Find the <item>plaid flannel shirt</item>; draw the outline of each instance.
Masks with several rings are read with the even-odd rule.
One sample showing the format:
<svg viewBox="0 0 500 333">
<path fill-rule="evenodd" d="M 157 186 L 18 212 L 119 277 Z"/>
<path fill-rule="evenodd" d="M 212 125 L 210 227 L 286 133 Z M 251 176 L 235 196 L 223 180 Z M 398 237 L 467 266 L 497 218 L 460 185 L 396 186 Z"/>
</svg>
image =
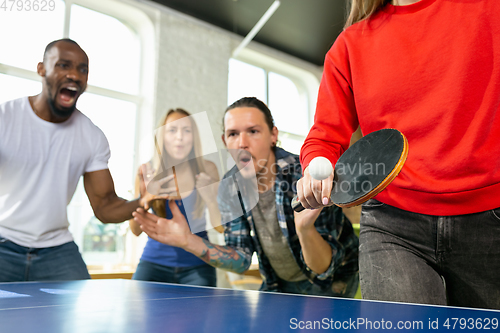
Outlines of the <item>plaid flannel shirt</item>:
<svg viewBox="0 0 500 333">
<path fill-rule="evenodd" d="M 280 148 L 275 149 L 277 172 L 274 188 L 278 221 L 284 236 L 287 237 L 289 246 L 299 266 L 310 282 L 326 290 L 338 279 L 355 274 L 358 270 L 358 239 L 353 230 L 350 222 L 337 206 L 325 207 L 320 214 L 315 223 L 315 227 L 320 234 L 330 245 L 332 249 L 332 258 L 329 268 L 323 273 L 319 275 L 313 272 L 306 264 L 303 258 L 301 247 L 295 228 L 293 211 L 291 207 L 291 202 L 296 192 L 296 184 L 302 175 L 302 171 L 298 156 L 290 153 Z M 252 255 L 256 250 L 259 261 L 259 268 L 263 281 L 261 290 L 272 291 L 280 291 L 279 280 L 263 250 L 256 232 L 251 211 L 252 207 L 245 198 L 242 187 L 237 185 L 238 181 L 237 176 L 238 170 L 235 165 L 225 176 L 219 187 L 218 203 L 223 221 L 231 221 L 224 225 L 226 246 L 234 248 L 239 255 L 247 259 L 249 269 Z M 235 219 L 235 212 L 239 211 L 238 215 Z"/>
</svg>

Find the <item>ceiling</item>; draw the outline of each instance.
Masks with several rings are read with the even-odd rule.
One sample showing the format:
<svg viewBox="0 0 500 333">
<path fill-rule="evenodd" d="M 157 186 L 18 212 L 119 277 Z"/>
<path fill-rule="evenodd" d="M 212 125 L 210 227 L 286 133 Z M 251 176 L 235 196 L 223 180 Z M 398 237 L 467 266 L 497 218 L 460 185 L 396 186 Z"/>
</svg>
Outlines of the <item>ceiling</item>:
<svg viewBox="0 0 500 333">
<path fill-rule="evenodd" d="M 345 0 L 281 0 L 281 5 L 253 40 L 322 67 L 325 55 L 342 29 L 345 15 Z M 153 0 L 153 1 L 240 35 L 245 36 L 254 26 L 275 0 Z"/>
</svg>

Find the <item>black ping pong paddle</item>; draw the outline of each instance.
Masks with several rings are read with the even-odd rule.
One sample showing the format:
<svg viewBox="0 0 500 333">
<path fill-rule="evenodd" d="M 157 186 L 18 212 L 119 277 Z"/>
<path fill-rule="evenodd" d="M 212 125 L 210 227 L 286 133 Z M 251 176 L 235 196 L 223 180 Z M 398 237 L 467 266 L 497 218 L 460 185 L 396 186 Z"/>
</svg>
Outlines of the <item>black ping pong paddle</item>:
<svg viewBox="0 0 500 333">
<path fill-rule="evenodd" d="M 383 190 L 394 180 L 401 170 L 406 160 L 408 153 L 408 142 L 405 136 L 399 131 L 395 129 L 382 129 L 366 135 L 356 142 L 347 150 L 342 154 L 335 166 L 334 173 L 334 183 L 331 194 L 331 201 L 336 205 L 340 207 L 351 207 L 359 205 L 374 197 Z M 297 213 L 305 209 L 296 196 L 292 199 L 292 207 Z"/>
</svg>

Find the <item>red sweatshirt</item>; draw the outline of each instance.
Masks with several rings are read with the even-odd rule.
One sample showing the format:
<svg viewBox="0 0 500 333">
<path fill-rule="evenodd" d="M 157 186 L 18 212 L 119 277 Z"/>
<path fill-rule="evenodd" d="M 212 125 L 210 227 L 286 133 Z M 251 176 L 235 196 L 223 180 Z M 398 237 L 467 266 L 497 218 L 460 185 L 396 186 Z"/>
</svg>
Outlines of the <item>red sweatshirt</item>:
<svg viewBox="0 0 500 333">
<path fill-rule="evenodd" d="M 323 76 L 320 87 L 314 124 L 301 149 L 301 162 L 304 169 L 315 156 L 326 156 L 333 164 L 347 148 L 352 133 L 360 125 L 363 135 L 386 127 L 398 129 L 407 137 L 409 144 L 408 159 L 400 175 L 376 198 L 385 203 L 406 210 L 429 215 L 453 215 L 473 213 L 500 207 L 500 116 L 498 112 L 500 107 L 500 0 L 422 0 L 414 4 L 405 6 L 388 5 L 369 20 L 360 22 L 346 29 L 338 38 L 326 56 Z"/>
</svg>

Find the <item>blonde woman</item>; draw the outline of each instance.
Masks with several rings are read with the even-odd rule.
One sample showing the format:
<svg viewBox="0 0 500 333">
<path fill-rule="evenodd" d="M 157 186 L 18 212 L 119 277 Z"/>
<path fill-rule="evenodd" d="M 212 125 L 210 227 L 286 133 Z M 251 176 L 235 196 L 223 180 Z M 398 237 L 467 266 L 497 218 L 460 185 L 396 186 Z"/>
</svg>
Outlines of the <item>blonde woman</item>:
<svg viewBox="0 0 500 333">
<path fill-rule="evenodd" d="M 351 12 L 346 26 L 326 56 L 314 124 L 301 150 L 301 162 L 304 169 L 304 177 L 297 187 L 301 203 L 308 208 L 319 208 L 328 204 L 332 178 L 321 182 L 310 179 L 308 164 L 315 156 L 325 156 L 334 164 L 348 146 L 351 135 L 359 126 L 364 135 L 383 128 L 397 128 L 408 138 L 409 156 L 399 177 L 384 191 L 363 206 L 361 221 L 360 248 L 360 279 L 363 298 L 379 300 L 500 309 L 500 144 L 500 19 L 500 0 L 470 0 L 464 1 L 428 0 L 351 0 Z"/>
<path fill-rule="evenodd" d="M 220 223 L 220 215 L 216 200 L 216 184 L 219 178 L 215 164 L 202 158 L 200 135 L 195 122 L 187 111 L 178 108 L 169 110 L 163 119 L 155 140 L 155 156 L 151 162 L 141 167 L 138 176 L 146 179 L 153 180 L 149 182 L 148 192 L 157 191 L 161 194 L 170 195 L 189 222 L 191 230 L 201 237 L 207 239 L 205 210 L 208 209 L 212 223 Z M 215 269 L 193 255 L 179 248 L 162 244 L 149 237 L 133 279 L 140 280 L 207 286 L 216 286 L 216 276 Z M 154 200 L 151 205 L 153 212 L 159 216 L 167 217 L 171 215 L 167 200 Z M 138 236 L 143 232 L 137 222 L 130 220 L 130 227 L 133 233 Z M 215 228 L 221 233 L 223 227 L 219 226 Z M 155 184 L 159 188 L 151 190 Z M 145 192 L 145 188 L 140 190 L 141 194 Z"/>
</svg>

